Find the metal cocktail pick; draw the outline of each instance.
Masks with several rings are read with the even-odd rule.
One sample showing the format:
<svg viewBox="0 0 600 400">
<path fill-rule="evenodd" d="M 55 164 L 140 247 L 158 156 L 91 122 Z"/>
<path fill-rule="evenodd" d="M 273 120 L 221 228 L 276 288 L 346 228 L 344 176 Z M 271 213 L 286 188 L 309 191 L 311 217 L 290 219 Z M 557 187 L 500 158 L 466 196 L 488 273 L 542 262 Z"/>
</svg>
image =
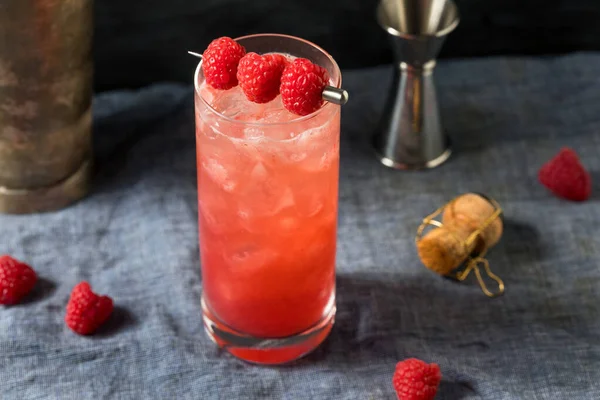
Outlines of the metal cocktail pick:
<svg viewBox="0 0 600 400">
<path fill-rule="evenodd" d="M 395 61 L 394 75 L 386 106 L 379 129 L 375 135 L 373 144 L 380 161 L 386 166 L 401 169 L 412 169 L 433 168 L 447 160 L 450 155 L 449 141 L 443 131 L 439 113 L 433 76 L 437 56 L 447 35 L 455 29 L 459 22 L 458 9 L 452 0 L 381 0 L 377 12 L 377 20 L 389 37 Z"/>
<path fill-rule="evenodd" d="M 330 86 L 326 86 L 322 93 L 322 97 L 325 101 L 339 105 L 343 105 L 347 103 L 349 96 L 347 91 L 343 89 Z M 188 55 L 189 54 L 198 58 L 202 59 L 202 55 L 196 52 L 188 51 Z"/>
</svg>

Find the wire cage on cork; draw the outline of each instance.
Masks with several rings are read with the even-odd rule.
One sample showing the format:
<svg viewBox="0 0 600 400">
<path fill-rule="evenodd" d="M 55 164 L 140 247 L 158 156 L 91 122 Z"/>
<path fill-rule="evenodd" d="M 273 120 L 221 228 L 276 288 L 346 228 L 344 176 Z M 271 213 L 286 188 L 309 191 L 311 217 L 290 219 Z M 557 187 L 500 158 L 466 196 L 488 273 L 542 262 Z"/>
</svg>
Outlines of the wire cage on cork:
<svg viewBox="0 0 600 400">
<path fill-rule="evenodd" d="M 451 200 L 423 219 L 417 231 L 415 240 L 420 259 L 427 268 L 441 275 L 464 281 L 473 271 L 484 294 L 489 297 L 495 297 L 503 294 L 505 289 L 503 280 L 491 271 L 489 262 L 485 257 L 489 249 L 493 247 L 500 239 L 503 227 L 502 218 L 502 208 L 495 200 L 484 195 L 472 193 L 466 193 Z M 486 284 L 482 276 L 481 269 L 485 271 L 486 275 L 498 285 L 497 291 L 491 291 Z"/>
</svg>

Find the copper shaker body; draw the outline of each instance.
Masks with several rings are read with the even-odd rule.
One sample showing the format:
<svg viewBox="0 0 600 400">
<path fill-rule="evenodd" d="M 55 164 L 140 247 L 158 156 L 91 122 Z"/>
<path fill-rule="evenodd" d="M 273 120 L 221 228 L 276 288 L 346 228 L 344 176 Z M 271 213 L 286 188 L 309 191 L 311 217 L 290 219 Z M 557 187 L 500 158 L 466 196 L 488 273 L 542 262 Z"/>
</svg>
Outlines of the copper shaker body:
<svg viewBox="0 0 600 400">
<path fill-rule="evenodd" d="M 0 212 L 21 214 L 55 210 L 66 206 L 82 198 L 88 192 L 92 165 L 92 114 L 93 70 L 92 44 L 93 32 L 93 0 L 0 0 Z"/>
</svg>

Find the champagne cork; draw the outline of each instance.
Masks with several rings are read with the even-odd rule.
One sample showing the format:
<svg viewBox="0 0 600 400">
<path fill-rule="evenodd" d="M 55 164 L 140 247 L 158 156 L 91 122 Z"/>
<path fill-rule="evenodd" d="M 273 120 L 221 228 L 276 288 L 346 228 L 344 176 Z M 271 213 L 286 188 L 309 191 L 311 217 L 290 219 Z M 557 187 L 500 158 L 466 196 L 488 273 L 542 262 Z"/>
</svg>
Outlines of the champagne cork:
<svg viewBox="0 0 600 400">
<path fill-rule="evenodd" d="M 487 226 L 483 228 L 497 210 L 495 206 L 487 199 L 477 194 L 467 193 L 459 197 L 444 208 L 442 219 L 443 226 L 432 230 L 421 238 L 417 243 L 417 248 L 420 259 L 426 267 L 442 275 L 447 275 L 462 264 L 471 254 L 479 254 L 492 247 L 500 240 L 504 228 L 500 217 L 494 218 Z M 478 230 L 482 231 L 472 238 L 475 240 L 469 240 L 470 236 Z"/>
</svg>

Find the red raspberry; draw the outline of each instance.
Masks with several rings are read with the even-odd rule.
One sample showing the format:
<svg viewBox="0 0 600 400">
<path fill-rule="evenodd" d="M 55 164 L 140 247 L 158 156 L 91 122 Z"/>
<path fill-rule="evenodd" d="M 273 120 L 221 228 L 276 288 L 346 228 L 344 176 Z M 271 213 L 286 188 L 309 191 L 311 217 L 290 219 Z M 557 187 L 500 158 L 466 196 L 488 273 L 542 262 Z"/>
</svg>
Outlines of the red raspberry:
<svg viewBox="0 0 600 400">
<path fill-rule="evenodd" d="M 238 85 L 237 74 L 238 64 L 240 60 L 246 52 L 244 47 L 229 37 L 222 37 L 212 41 L 203 53 L 202 70 L 207 83 L 216 89 L 227 90 Z"/>
<path fill-rule="evenodd" d="M 32 290 L 37 280 L 37 276 L 35 272 L 30 266 L 15 259 L 7 255 L 2 255 L 0 258 L 0 304 L 7 305 L 16 304 Z"/>
<path fill-rule="evenodd" d="M 433 400 L 436 394 L 441 378 L 440 368 L 436 363 L 428 364 L 423 361 L 413 358 L 399 362 L 396 367 L 392 382 L 397 394 L 399 400 Z"/>
<path fill-rule="evenodd" d="M 92 292 L 90 285 L 85 281 L 78 284 L 73 288 L 67 307 L 67 311 L 65 319 L 67 326 L 77 333 L 83 335 L 91 334 L 105 322 L 113 311 L 113 302 L 111 298 L 107 296 L 100 296 Z"/>
<path fill-rule="evenodd" d="M 562 198 L 574 201 L 583 201 L 589 199 L 591 192 L 591 179 L 590 175 L 583 167 L 576 153 L 571 149 L 567 148 L 563 148 L 557 155 L 539 169 L 538 177 L 539 181 L 556 195 Z"/>
<path fill-rule="evenodd" d="M 240 61 L 238 67 L 237 76 L 240 86 L 248 99 L 253 102 L 258 103 L 266 103 L 274 99 L 279 93 L 281 75 L 287 63 L 285 56 L 274 54 L 260 55 L 252 52 L 246 54 Z"/>
<path fill-rule="evenodd" d="M 322 92 L 329 82 L 329 77 L 326 69 L 313 63 L 306 59 L 298 58 L 287 65 L 282 74 L 280 91 L 284 107 L 291 112 L 300 115 L 308 115 L 319 109 L 323 105 Z"/>
</svg>

